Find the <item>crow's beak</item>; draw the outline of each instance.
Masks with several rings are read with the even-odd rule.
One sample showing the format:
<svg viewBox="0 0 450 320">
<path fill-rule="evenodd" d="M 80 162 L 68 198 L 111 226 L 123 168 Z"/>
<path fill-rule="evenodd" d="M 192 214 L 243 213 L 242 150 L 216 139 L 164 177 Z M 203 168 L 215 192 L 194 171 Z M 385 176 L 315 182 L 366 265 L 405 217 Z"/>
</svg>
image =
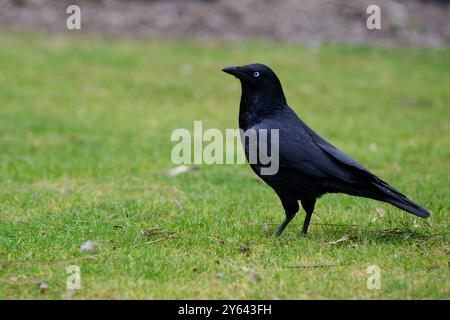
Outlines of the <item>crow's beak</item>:
<svg viewBox="0 0 450 320">
<path fill-rule="evenodd" d="M 222 71 L 229 74 L 234 76 L 239 79 L 241 79 L 245 77 L 247 73 L 243 72 L 242 67 L 234 66 L 230 66 L 222 69 Z"/>
</svg>

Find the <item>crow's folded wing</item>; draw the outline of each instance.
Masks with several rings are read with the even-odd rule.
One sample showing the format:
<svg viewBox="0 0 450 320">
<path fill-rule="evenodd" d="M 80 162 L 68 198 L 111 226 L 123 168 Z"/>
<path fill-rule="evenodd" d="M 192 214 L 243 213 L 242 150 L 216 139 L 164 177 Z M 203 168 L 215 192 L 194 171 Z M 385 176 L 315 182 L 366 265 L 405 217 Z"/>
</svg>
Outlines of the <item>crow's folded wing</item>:
<svg viewBox="0 0 450 320">
<path fill-rule="evenodd" d="M 302 121 L 300 120 L 305 130 L 313 140 L 321 149 L 341 163 L 345 165 L 359 170 L 372 175 L 365 167 L 356 161 L 351 158 L 343 152 L 322 138 Z"/>
<path fill-rule="evenodd" d="M 367 169 L 327 142 L 318 135 L 298 118 L 294 113 L 288 112 L 279 117 L 268 119 L 257 125 L 254 129 L 267 128 L 279 129 L 279 161 L 280 167 L 288 167 L 303 175 L 305 175 L 315 178 L 333 178 L 352 183 L 362 180 L 370 179 L 374 176 Z"/>
<path fill-rule="evenodd" d="M 320 146 L 316 142 L 303 126 L 297 117 L 293 118 L 288 116 L 281 119 L 267 119 L 254 128 L 256 129 L 265 128 L 279 129 L 279 161 L 280 167 L 288 167 L 302 175 L 305 175 L 314 178 L 335 178 L 349 182 L 353 182 L 358 179 L 353 170 L 344 165 Z"/>
</svg>

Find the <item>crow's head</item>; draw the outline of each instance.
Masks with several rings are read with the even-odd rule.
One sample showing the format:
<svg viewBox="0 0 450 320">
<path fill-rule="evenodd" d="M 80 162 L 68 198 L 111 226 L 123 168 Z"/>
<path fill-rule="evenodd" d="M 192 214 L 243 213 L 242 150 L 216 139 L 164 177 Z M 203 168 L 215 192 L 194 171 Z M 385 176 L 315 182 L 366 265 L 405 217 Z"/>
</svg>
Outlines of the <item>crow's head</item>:
<svg viewBox="0 0 450 320">
<path fill-rule="evenodd" d="M 276 75 L 268 66 L 261 64 L 256 63 L 242 66 L 233 66 L 227 67 L 221 70 L 234 76 L 240 80 L 242 84 L 243 90 L 248 89 L 254 93 L 258 93 L 258 91 L 272 92 L 273 93 L 278 92 L 282 92 L 281 83 Z"/>
</svg>

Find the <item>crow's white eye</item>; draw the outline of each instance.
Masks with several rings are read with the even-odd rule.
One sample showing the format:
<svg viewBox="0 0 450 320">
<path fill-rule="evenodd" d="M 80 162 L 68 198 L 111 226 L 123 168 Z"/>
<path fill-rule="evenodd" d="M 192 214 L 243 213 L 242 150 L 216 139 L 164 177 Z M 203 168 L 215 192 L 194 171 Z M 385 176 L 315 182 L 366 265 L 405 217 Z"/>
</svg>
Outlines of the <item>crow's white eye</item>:
<svg viewBox="0 0 450 320">
<path fill-rule="evenodd" d="M 259 71 L 258 73 L 257 71 L 253 73 L 254 78 L 255 77 L 259 77 L 260 73 L 259 75 Z"/>
</svg>

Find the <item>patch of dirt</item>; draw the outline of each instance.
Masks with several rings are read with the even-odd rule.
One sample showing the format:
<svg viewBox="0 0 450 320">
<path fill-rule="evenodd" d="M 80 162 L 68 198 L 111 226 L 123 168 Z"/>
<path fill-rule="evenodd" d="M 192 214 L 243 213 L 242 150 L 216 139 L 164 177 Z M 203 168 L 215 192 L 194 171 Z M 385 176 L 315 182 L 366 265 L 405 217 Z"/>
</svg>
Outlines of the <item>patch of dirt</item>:
<svg viewBox="0 0 450 320">
<path fill-rule="evenodd" d="M 134 0 L 128 1 L 110 0 L 2 0 L 0 3 L 0 29 L 7 30 L 36 31 L 54 34 L 65 34 L 69 33 L 94 34 L 111 37 L 156 38 L 170 39 L 191 38 L 209 41 L 231 41 L 239 39 L 254 38 L 300 42 L 312 45 L 329 42 L 358 43 L 406 44 L 438 47 L 450 43 L 450 0 L 313 0 L 177 0 Z M 66 9 L 69 4 L 78 4 L 81 8 L 81 30 L 72 31 L 66 30 Z M 373 3 L 381 7 L 381 30 L 370 30 L 366 29 L 367 7 Z"/>
</svg>

